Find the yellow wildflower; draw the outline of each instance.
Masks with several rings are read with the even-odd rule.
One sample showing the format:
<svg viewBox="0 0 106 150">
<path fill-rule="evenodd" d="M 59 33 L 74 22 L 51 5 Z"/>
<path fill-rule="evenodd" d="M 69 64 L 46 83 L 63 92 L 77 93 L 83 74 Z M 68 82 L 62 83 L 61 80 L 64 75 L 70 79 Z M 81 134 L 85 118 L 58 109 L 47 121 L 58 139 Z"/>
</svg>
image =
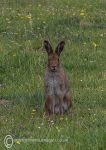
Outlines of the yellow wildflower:
<svg viewBox="0 0 106 150">
<path fill-rule="evenodd" d="M 9 18 L 6 18 L 6 21 L 9 21 Z"/>
<path fill-rule="evenodd" d="M 84 13 L 86 11 L 83 9 L 80 11 Z"/>
<path fill-rule="evenodd" d="M 32 112 L 31 115 L 35 115 L 35 112 Z"/>
<path fill-rule="evenodd" d="M 6 22 L 9 24 L 12 22 L 10 21 Z"/>
<path fill-rule="evenodd" d="M 56 126 L 57 131 L 60 132 L 60 130 L 58 126 Z"/>
<path fill-rule="evenodd" d="M 97 46 L 98 45 L 94 42 L 92 42 L 92 45 L 95 49 Z"/>
<path fill-rule="evenodd" d="M 80 16 L 85 16 L 85 12 L 83 8 L 80 12 Z"/>
<path fill-rule="evenodd" d="M 16 144 L 20 145 L 21 144 L 20 141 L 16 141 Z"/>
<path fill-rule="evenodd" d="M 66 116 L 65 120 L 67 121 L 68 119 Z"/>
<path fill-rule="evenodd" d="M 26 17 L 28 19 L 32 19 L 32 16 L 30 12 Z"/>
<path fill-rule="evenodd" d="M 24 16 L 20 16 L 21 19 L 24 19 Z"/>
<path fill-rule="evenodd" d="M 26 17 L 27 19 L 31 19 L 31 16 L 27 15 Z"/>
<path fill-rule="evenodd" d="M 63 120 L 65 118 L 61 117 L 60 116 L 60 120 Z"/>
<path fill-rule="evenodd" d="M 80 16 L 84 16 L 85 15 L 84 12 L 80 12 Z"/>
<path fill-rule="evenodd" d="M 21 16 L 21 14 L 19 13 L 16 15 Z"/>
<path fill-rule="evenodd" d="M 17 54 L 13 54 L 13 57 L 17 56 L 15 55 Z"/>
<path fill-rule="evenodd" d="M 38 4 L 38 7 L 41 7 L 41 4 Z"/>
<path fill-rule="evenodd" d="M 71 15 L 75 16 L 77 14 L 74 13 Z"/>
<path fill-rule="evenodd" d="M 32 112 L 36 112 L 35 108 L 34 110 L 33 108 Z"/>
<path fill-rule="evenodd" d="M 52 15 L 54 16 L 55 14 L 53 11 Z"/>
</svg>

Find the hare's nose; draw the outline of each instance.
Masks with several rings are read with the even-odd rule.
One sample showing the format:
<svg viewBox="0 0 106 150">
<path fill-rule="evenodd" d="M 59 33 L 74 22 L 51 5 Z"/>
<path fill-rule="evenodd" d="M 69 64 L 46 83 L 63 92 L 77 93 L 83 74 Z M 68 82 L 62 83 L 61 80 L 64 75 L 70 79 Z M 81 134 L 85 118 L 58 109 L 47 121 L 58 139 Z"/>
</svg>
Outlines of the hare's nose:
<svg viewBox="0 0 106 150">
<path fill-rule="evenodd" d="M 54 72 L 56 70 L 56 66 L 52 66 L 51 68 Z"/>
<path fill-rule="evenodd" d="M 57 66 L 52 66 L 53 69 L 57 68 L 55 67 Z"/>
<path fill-rule="evenodd" d="M 52 66 L 55 68 L 56 66 L 57 65 Z"/>
</svg>

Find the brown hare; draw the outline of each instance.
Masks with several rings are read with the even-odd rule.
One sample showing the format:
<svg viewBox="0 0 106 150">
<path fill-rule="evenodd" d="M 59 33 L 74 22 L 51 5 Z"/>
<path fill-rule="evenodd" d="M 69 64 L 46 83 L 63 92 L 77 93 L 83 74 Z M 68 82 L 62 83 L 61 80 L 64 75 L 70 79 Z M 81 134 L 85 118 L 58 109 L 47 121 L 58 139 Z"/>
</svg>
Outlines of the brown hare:
<svg viewBox="0 0 106 150">
<path fill-rule="evenodd" d="M 62 114 L 69 111 L 72 105 L 72 100 L 69 91 L 69 82 L 67 76 L 64 71 L 62 65 L 61 67 L 59 56 L 60 58 L 60 53 L 61 53 L 64 47 L 65 43 L 64 41 L 61 41 L 56 48 L 54 52 L 49 42 L 45 40 L 44 43 L 44 47 L 46 50 L 48 54 L 48 64 L 47 68 L 45 72 L 44 82 L 45 92 L 45 111 L 46 115 L 57 114 L 57 113 Z"/>
</svg>

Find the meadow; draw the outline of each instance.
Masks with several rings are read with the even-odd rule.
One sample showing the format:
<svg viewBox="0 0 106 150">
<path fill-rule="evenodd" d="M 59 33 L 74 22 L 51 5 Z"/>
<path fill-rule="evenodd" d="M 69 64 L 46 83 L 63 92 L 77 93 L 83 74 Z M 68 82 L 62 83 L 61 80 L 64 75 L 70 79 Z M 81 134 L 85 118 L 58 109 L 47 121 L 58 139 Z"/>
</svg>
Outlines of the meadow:
<svg viewBox="0 0 106 150">
<path fill-rule="evenodd" d="M 20 1 L 14 0 L 0 0 L 0 150 L 5 150 L 6 148 L 3 141 L 6 135 L 11 135 L 15 139 L 11 150 L 54 150 L 106 150 L 106 83 L 105 85 L 106 77 L 106 0 L 79 0 L 81 1 L 73 0 L 18 0 Z M 43 94 L 44 90 L 43 79 L 47 61 L 47 55 L 43 47 L 43 39 L 48 39 L 55 49 L 58 42 L 64 39 L 66 44 L 64 50 L 61 55 L 61 61 L 63 66 L 69 77 L 70 84 L 70 88 L 73 98 L 73 106 L 71 115 L 55 116 L 49 119 L 45 118 L 44 113 L 44 101 Z M 30 139 L 26 143 L 23 139 Z"/>
</svg>

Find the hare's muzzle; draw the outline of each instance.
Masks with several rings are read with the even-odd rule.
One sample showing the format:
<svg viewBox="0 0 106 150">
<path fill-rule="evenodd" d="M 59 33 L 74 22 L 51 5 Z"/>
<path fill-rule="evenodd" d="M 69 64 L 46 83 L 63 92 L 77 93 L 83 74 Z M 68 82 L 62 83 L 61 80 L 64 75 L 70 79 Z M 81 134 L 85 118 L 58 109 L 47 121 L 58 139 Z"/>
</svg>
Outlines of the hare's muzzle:
<svg viewBox="0 0 106 150">
<path fill-rule="evenodd" d="M 57 66 L 51 66 L 50 69 L 51 67 L 51 71 L 55 72 L 57 70 Z"/>
</svg>

